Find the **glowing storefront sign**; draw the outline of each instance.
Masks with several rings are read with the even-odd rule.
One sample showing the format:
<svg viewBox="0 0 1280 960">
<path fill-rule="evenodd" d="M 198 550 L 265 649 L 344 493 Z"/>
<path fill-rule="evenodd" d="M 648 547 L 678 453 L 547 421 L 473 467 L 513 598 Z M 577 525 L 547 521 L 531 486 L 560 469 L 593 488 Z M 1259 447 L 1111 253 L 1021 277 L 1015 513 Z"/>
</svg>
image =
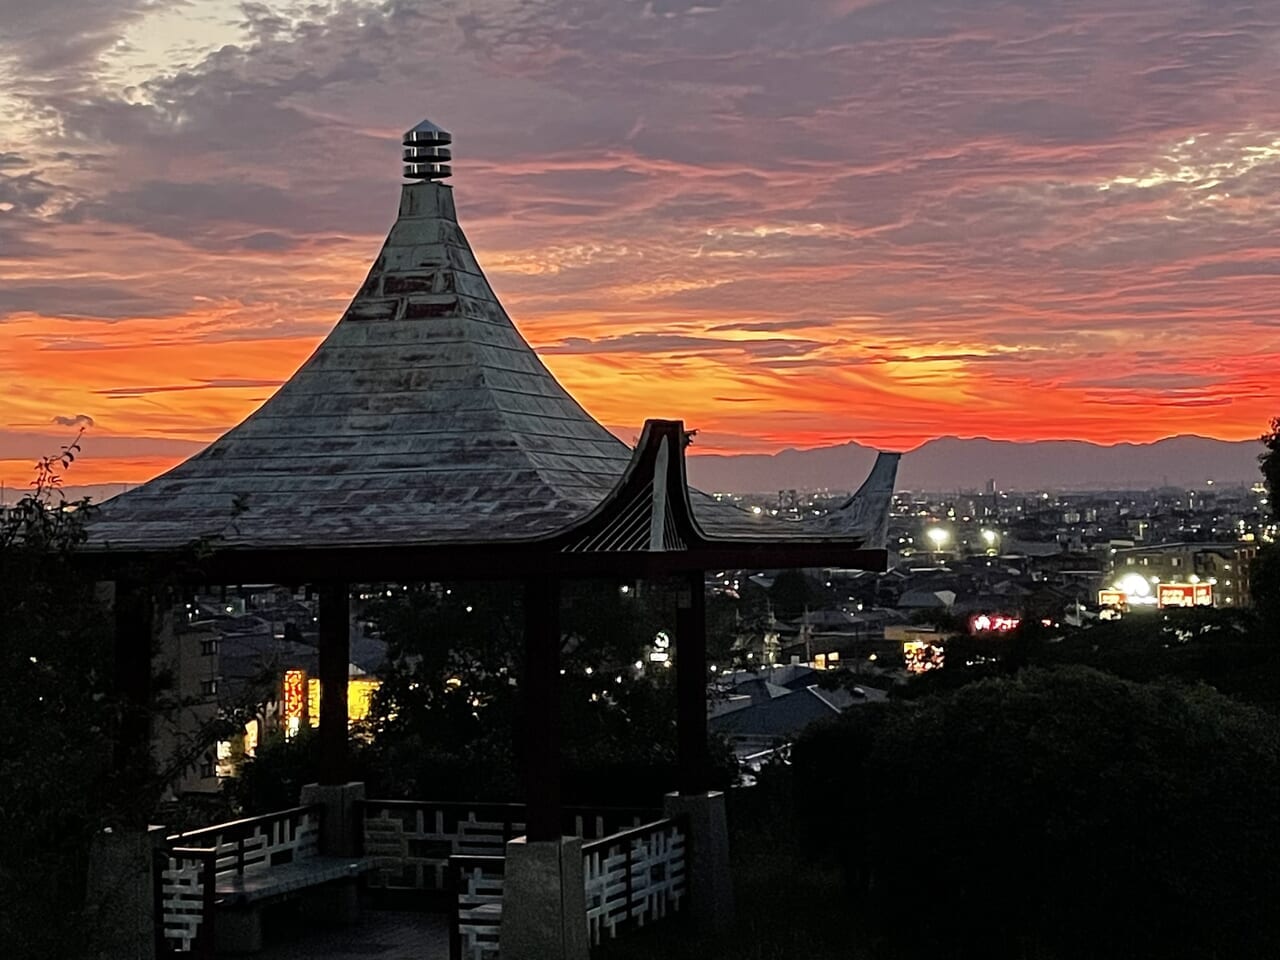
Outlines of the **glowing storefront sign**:
<svg viewBox="0 0 1280 960">
<path fill-rule="evenodd" d="M 305 710 L 305 699 L 306 677 L 305 671 L 299 670 L 287 670 L 284 675 L 283 690 L 283 715 L 285 722 L 286 736 L 291 737 L 295 736 L 301 724 Z"/>
<path fill-rule="evenodd" d="M 1121 607 L 1125 605 L 1127 601 L 1127 596 L 1125 592 L 1120 590 L 1111 589 L 1109 590 L 1100 590 L 1098 594 L 1098 605 L 1101 607 Z"/>
<path fill-rule="evenodd" d="M 364 720 L 370 713 L 373 695 L 381 685 L 381 680 L 366 678 L 355 678 L 348 681 L 347 713 L 349 722 Z M 307 682 L 308 723 L 313 727 L 319 727 L 322 692 L 320 681 L 316 678 L 309 678 Z"/>
<path fill-rule="evenodd" d="M 357 721 L 367 719 L 372 707 L 372 699 L 374 694 L 381 685 L 381 681 L 374 679 L 359 678 L 348 681 L 348 721 Z"/>
<path fill-rule="evenodd" d="M 984 633 L 988 632 L 1005 633 L 1017 629 L 1021 622 L 1021 618 L 998 615 L 979 614 L 974 616 L 970 620 L 970 632 L 975 633 Z"/>
<path fill-rule="evenodd" d="M 943 667 L 945 654 L 943 646 L 917 640 L 903 641 L 903 652 L 905 667 L 909 673 L 918 674 Z"/>
<path fill-rule="evenodd" d="M 287 670 L 284 675 L 284 716 L 286 720 L 293 719 L 302 719 L 305 707 L 304 688 L 306 677 L 305 672 L 300 670 Z"/>
<path fill-rule="evenodd" d="M 319 727 L 320 718 L 320 705 L 321 693 L 320 682 L 318 678 L 308 678 L 307 687 L 307 709 L 308 721 L 312 727 Z"/>
<path fill-rule="evenodd" d="M 1191 607 L 1200 605 L 1211 606 L 1213 602 L 1212 593 L 1212 585 L 1208 583 L 1162 583 L 1157 585 L 1157 603 L 1160 608 L 1179 607 Z"/>
</svg>

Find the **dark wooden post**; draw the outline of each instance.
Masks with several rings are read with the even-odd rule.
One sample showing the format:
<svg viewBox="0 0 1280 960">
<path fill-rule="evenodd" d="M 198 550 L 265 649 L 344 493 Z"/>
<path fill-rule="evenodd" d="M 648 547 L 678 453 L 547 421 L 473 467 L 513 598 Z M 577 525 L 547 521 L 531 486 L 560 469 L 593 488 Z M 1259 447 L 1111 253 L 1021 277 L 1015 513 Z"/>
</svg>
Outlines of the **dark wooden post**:
<svg viewBox="0 0 1280 960">
<path fill-rule="evenodd" d="M 557 839 L 561 836 L 560 663 L 559 582 L 552 577 L 530 577 L 524 584 L 524 623 L 525 657 L 522 685 L 526 798 L 526 835 L 530 841 Z"/>
<path fill-rule="evenodd" d="M 319 675 L 321 694 L 319 731 L 321 756 L 319 776 L 321 785 L 345 784 L 348 780 L 348 739 L 347 696 L 348 691 L 350 610 L 348 584 L 331 582 L 319 585 Z"/>
<path fill-rule="evenodd" d="M 706 696 L 707 670 L 704 572 L 699 570 L 685 574 L 685 581 L 680 592 L 676 618 L 675 661 L 677 695 L 678 792 L 685 795 L 701 793 L 708 788 L 708 775 Z"/>
<path fill-rule="evenodd" d="M 131 776 L 141 776 L 149 761 L 151 742 L 151 703 L 153 632 L 153 596 L 144 585 L 135 581 L 117 581 L 115 585 L 114 608 L 115 633 L 114 642 L 114 686 L 121 699 L 121 721 L 115 744 L 114 759 L 116 769 Z M 139 811 L 144 824 L 147 811 Z"/>
</svg>

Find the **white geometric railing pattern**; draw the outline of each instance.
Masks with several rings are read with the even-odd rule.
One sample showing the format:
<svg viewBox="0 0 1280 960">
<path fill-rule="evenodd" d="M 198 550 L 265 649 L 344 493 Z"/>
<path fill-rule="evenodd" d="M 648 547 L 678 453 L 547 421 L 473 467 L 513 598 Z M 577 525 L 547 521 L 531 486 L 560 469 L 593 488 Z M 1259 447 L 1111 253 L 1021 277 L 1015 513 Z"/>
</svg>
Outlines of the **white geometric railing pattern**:
<svg viewBox="0 0 1280 960">
<path fill-rule="evenodd" d="M 450 869 L 454 871 L 453 879 L 455 896 L 451 911 L 450 934 L 450 960 L 497 960 L 499 953 L 499 936 L 501 917 L 505 857 L 473 857 L 463 856 L 451 858 Z"/>
<path fill-rule="evenodd" d="M 632 925 L 643 926 L 679 910 L 686 890 L 686 835 L 677 821 L 661 820 L 584 845 L 583 850 L 588 932 L 592 945 L 600 945 L 606 931 L 610 939 L 616 938 L 620 930 Z"/>
<path fill-rule="evenodd" d="M 173 952 L 189 953 L 194 951 L 209 907 L 207 890 L 212 888 L 211 866 L 215 853 L 212 849 L 200 850 L 175 848 L 164 859 L 165 866 L 161 873 L 161 918 L 163 937 Z"/>
<path fill-rule="evenodd" d="M 369 800 L 364 803 L 364 852 L 373 862 L 373 870 L 365 877 L 368 887 L 392 890 L 446 890 L 449 857 L 461 855 L 502 857 L 507 841 L 524 832 L 523 806 L 507 804 L 469 804 L 437 802 Z"/>
<path fill-rule="evenodd" d="M 606 935 L 612 940 L 625 930 L 650 924 L 680 910 L 686 891 L 686 832 L 683 819 L 664 819 L 626 830 L 582 845 L 586 921 L 591 944 L 598 947 Z M 452 888 L 450 935 L 450 960 L 498 960 L 505 857 L 454 856 L 449 860 Z"/>
<path fill-rule="evenodd" d="M 168 859 L 166 867 L 160 874 L 163 935 L 175 952 L 192 952 L 201 934 L 212 922 L 213 893 L 218 877 L 264 871 L 274 866 L 306 859 L 318 853 L 320 826 L 320 806 L 305 806 L 217 825 L 167 837 Z"/>
<path fill-rule="evenodd" d="M 366 875 L 366 886 L 376 889 L 446 891 L 448 863 L 451 856 L 504 856 L 506 842 L 524 833 L 525 806 L 518 804 L 494 804 L 441 801 L 367 800 L 363 802 L 364 854 L 373 860 L 373 871 Z M 654 815 L 653 810 L 634 808 L 564 808 L 563 832 L 590 840 L 638 824 Z"/>
</svg>

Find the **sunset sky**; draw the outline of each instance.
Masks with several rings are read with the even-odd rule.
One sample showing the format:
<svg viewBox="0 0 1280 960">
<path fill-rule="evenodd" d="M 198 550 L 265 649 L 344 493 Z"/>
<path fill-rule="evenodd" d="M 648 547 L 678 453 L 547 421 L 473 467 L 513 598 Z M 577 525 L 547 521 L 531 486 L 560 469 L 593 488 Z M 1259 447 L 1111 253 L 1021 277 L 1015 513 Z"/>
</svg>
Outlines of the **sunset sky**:
<svg viewBox="0 0 1280 960">
<path fill-rule="evenodd" d="M 1145 441 L 1185 432 L 1236 440 L 1260 435 L 1280 398 L 1280 0 L 638 0 L 446 0 L 385 2 L 235 3 L 224 0 L 0 0 L 0 481 L 23 485 L 33 462 L 92 420 L 69 482 L 142 481 L 190 454 L 251 412 L 294 370 L 343 312 L 396 214 L 400 132 L 426 116 L 453 132 L 458 213 L 482 266 L 516 323 L 568 390 L 626 441 L 647 417 L 678 417 L 699 430 L 698 450 L 758 452 L 847 441 L 906 449 L 938 435 Z"/>
</svg>

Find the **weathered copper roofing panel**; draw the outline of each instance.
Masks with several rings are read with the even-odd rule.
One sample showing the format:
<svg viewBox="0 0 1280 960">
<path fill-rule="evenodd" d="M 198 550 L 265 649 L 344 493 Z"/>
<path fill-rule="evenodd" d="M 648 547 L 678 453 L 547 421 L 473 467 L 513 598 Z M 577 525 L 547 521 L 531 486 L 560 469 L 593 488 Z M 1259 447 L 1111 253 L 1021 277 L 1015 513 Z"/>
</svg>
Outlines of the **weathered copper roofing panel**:
<svg viewBox="0 0 1280 960">
<path fill-rule="evenodd" d="M 200 453 L 151 482 L 107 502 L 90 528 L 90 546 L 132 553 L 165 552 L 211 537 L 224 548 L 263 552 L 295 548 L 294 560 L 321 549 L 455 546 L 560 540 L 563 551 L 678 552 L 714 548 L 727 560 L 786 543 L 791 563 L 882 543 L 897 455 L 883 455 L 864 488 L 839 511 L 818 523 L 785 523 L 719 502 L 685 485 L 682 424 L 651 421 L 635 454 L 587 414 L 554 379 L 511 322 L 486 281 L 455 218 L 451 188 L 433 181 L 404 185 L 398 220 L 348 310 L 316 351 L 261 408 Z"/>
<path fill-rule="evenodd" d="M 105 504 L 92 529 L 92 542 L 128 550 L 166 550 L 212 536 L 228 547 L 393 545 L 518 540 L 550 535 L 591 511 L 614 486 L 630 459 L 630 450 L 590 417 L 559 385 L 514 327 L 484 278 L 454 214 L 451 187 L 436 183 L 413 183 L 403 187 L 400 213 L 372 269 L 344 316 L 310 358 L 260 409 L 205 450 L 162 476 Z"/>
</svg>

